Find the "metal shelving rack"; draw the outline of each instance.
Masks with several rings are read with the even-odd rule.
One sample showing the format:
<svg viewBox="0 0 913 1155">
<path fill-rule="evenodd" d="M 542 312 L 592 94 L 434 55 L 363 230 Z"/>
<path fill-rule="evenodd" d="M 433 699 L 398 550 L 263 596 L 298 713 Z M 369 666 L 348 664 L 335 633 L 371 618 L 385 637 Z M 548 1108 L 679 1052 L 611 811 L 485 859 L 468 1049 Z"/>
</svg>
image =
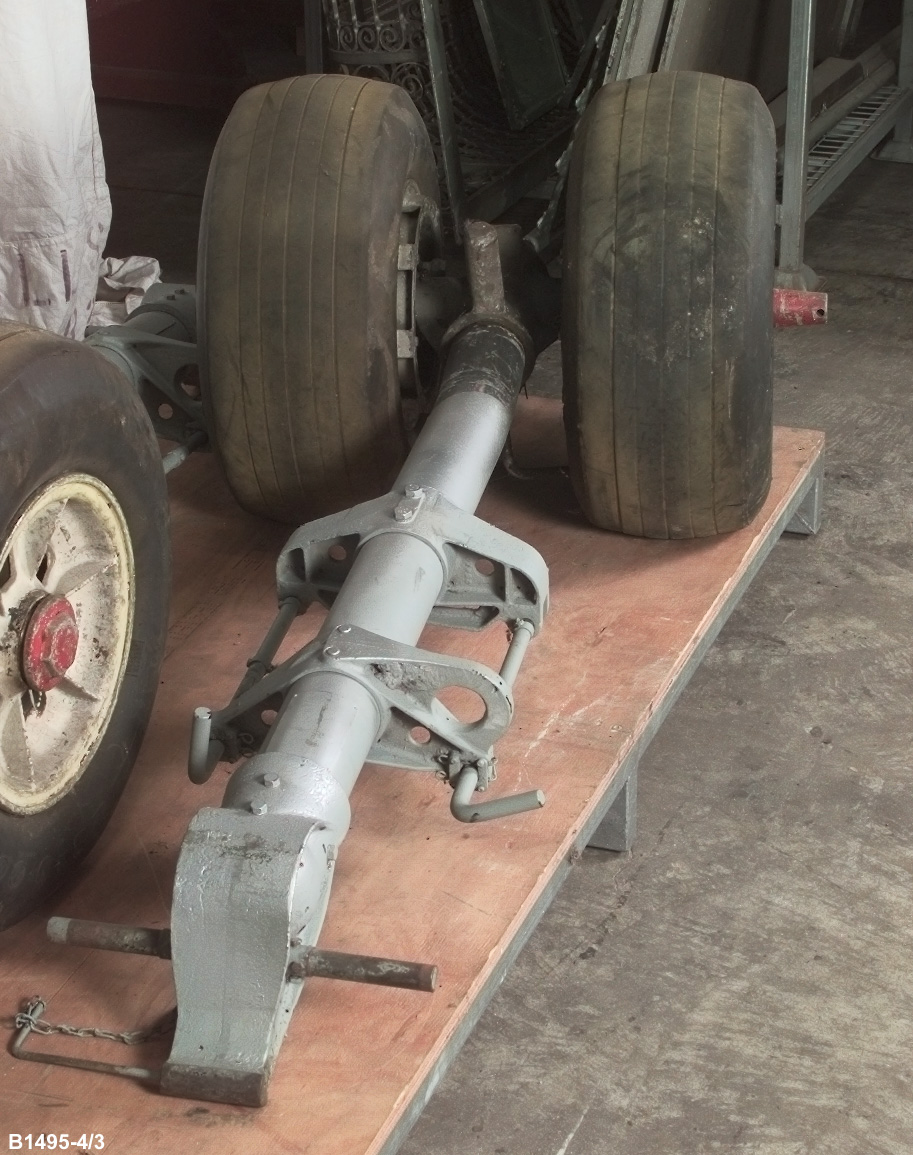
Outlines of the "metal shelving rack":
<svg viewBox="0 0 913 1155">
<path fill-rule="evenodd" d="M 858 103 L 813 142 L 808 113 L 816 0 L 793 0 L 791 26 L 786 131 L 778 221 L 780 227 L 777 286 L 805 290 L 814 289 L 819 279 L 803 261 L 805 222 L 867 155 L 893 131 L 893 139 L 882 145 L 878 158 L 913 164 L 913 0 L 904 0 L 900 52 L 896 82 L 861 95 Z"/>
</svg>

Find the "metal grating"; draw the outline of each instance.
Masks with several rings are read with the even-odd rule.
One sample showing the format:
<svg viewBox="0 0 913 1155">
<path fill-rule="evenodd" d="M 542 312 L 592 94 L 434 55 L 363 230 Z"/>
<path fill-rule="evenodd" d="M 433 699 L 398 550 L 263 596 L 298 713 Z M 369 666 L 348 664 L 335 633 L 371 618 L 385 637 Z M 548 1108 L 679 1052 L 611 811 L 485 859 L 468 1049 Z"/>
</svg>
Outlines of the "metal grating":
<svg viewBox="0 0 913 1155">
<path fill-rule="evenodd" d="M 903 92 L 895 86 L 885 86 L 861 103 L 845 118 L 815 143 L 809 151 L 807 175 L 807 189 L 812 189 L 828 167 L 832 166 L 841 155 L 846 152 L 857 139 L 870 128 L 880 115 L 890 107 L 892 100 Z"/>
<path fill-rule="evenodd" d="M 858 165 L 888 134 L 913 103 L 913 90 L 887 84 L 863 100 L 846 116 L 811 146 L 807 157 L 805 203 L 805 218 L 810 217 Z M 778 202 L 782 201 L 783 165 L 778 162 L 776 189 Z M 778 203 L 778 224 L 782 206 Z"/>
<path fill-rule="evenodd" d="M 854 108 L 852 112 L 820 138 L 809 150 L 806 181 L 807 199 L 806 209 L 809 216 L 829 196 L 856 164 L 886 136 L 910 102 L 911 91 L 893 85 L 887 85 L 879 89 Z"/>
</svg>

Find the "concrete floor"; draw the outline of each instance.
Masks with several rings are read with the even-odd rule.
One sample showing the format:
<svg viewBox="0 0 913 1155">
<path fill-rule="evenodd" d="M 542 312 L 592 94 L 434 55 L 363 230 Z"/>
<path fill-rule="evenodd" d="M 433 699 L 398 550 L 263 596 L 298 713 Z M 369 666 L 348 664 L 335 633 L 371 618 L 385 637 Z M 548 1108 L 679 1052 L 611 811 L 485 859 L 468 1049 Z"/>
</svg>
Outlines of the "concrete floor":
<svg viewBox="0 0 913 1155">
<path fill-rule="evenodd" d="M 777 422 L 819 428 L 828 434 L 825 524 L 817 539 L 783 538 L 641 763 L 638 843 L 630 855 L 586 852 L 403 1147 L 403 1155 L 699 1155 L 716 1151 L 766 1155 L 908 1155 L 913 1148 L 911 905 L 913 862 L 911 597 L 913 586 L 913 168 L 866 162 L 809 225 L 807 259 L 827 280 L 831 320 L 826 327 L 777 335 Z M 101 111 L 115 211 L 110 253 L 158 255 L 170 279 L 190 280 L 194 269 L 193 234 L 215 120 L 186 112 L 106 104 Z M 546 355 L 546 374 L 555 375 L 555 357 Z"/>
</svg>

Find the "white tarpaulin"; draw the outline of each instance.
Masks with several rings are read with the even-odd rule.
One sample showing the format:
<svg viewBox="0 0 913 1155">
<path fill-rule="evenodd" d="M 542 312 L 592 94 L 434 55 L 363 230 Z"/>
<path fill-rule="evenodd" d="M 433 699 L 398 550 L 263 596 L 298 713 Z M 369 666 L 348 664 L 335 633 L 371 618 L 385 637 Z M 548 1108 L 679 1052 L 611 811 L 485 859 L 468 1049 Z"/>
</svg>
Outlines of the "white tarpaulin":
<svg viewBox="0 0 913 1155">
<path fill-rule="evenodd" d="M 0 0 L 0 317 L 26 322 L 80 339 L 91 313 L 111 212 L 90 76 L 86 0 Z"/>
<path fill-rule="evenodd" d="M 140 256 L 126 258 L 105 258 L 100 264 L 96 296 L 89 323 L 93 326 L 119 325 L 123 323 L 131 312 L 142 303 L 145 293 L 153 284 L 161 280 L 160 264 L 156 259 Z"/>
</svg>

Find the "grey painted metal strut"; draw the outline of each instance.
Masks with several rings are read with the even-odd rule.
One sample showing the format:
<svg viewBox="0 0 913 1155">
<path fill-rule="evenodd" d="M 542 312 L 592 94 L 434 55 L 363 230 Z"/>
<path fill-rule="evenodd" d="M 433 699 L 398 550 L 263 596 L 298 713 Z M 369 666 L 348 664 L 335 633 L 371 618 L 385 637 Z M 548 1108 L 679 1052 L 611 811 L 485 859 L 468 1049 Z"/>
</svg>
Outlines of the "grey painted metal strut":
<svg viewBox="0 0 913 1155">
<path fill-rule="evenodd" d="M 811 74 L 816 2 L 812 0 L 792 0 L 789 51 L 787 116 L 780 225 L 779 259 L 775 282 L 781 287 L 813 289 L 818 278 L 803 266 L 804 238 L 806 215 L 806 174 L 808 151 L 808 136 L 809 82 Z"/>
<path fill-rule="evenodd" d="M 471 222 L 466 229 L 474 308 L 452 328 L 439 398 L 388 497 L 304 527 L 293 536 L 278 563 L 281 611 L 270 647 L 291 617 L 289 597 L 303 606 L 318 596 L 332 603 L 316 641 L 273 672 L 262 661 L 263 678 L 245 679 L 233 704 L 218 714 L 197 710 L 190 774 L 202 781 L 226 748 L 237 748 L 241 726 L 254 731 L 264 708 L 282 694 L 277 716 L 255 754 L 231 777 L 221 808 L 203 808 L 193 819 L 181 851 L 175 883 L 171 945 L 179 1015 L 173 1048 L 162 1072 L 161 1088 L 171 1094 L 253 1105 L 265 1103 L 269 1078 L 326 912 L 337 853 L 350 824 L 349 794 L 367 759 L 434 771 L 454 787 L 454 814 L 467 822 L 499 817 L 543 805 L 540 791 L 473 805 L 471 796 L 494 776 L 493 742 L 511 720 L 511 686 L 530 636 L 540 626 L 547 602 L 547 570 L 535 551 L 472 516 L 507 439 L 515 399 L 531 364 L 529 339 L 504 303 L 496 236 L 492 227 Z M 477 629 L 499 616 L 513 628 L 514 640 L 501 676 L 483 667 L 414 648 L 422 631 L 436 613 L 455 624 Z M 472 688 L 486 704 L 482 721 L 464 724 L 443 708 L 436 695 L 448 683 Z M 337 589 L 328 573 L 335 564 L 345 570 Z"/>
</svg>

